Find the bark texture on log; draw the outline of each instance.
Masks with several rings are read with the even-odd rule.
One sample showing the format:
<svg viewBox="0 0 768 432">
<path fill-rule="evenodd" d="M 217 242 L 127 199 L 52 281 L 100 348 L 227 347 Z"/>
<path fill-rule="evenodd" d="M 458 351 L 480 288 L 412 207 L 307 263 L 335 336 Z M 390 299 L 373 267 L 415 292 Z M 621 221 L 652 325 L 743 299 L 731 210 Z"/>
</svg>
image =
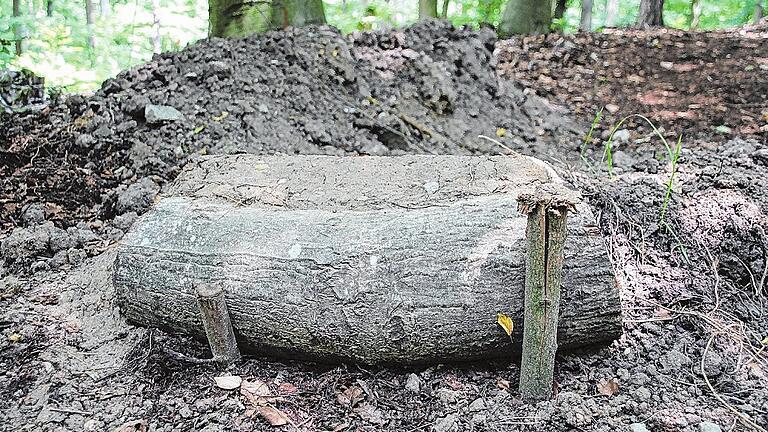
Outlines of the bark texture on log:
<svg viewBox="0 0 768 432">
<path fill-rule="evenodd" d="M 243 349 L 265 353 L 328 360 L 407 364 L 471 360 L 508 355 L 520 349 L 520 333 L 511 339 L 495 324 L 500 311 L 514 318 L 517 328 L 522 328 L 526 217 L 517 211 L 517 195 L 552 179 L 542 162 L 522 156 L 478 157 L 444 156 L 354 157 L 236 155 L 208 157 L 187 166 L 169 192 L 122 240 L 113 275 L 122 311 L 133 322 L 204 335 L 192 283 L 214 283 L 224 287 L 231 320 Z M 580 205 L 570 219 L 563 274 L 563 297 L 558 339 L 563 348 L 611 341 L 621 332 L 620 299 L 607 253 L 587 205 Z"/>
</svg>

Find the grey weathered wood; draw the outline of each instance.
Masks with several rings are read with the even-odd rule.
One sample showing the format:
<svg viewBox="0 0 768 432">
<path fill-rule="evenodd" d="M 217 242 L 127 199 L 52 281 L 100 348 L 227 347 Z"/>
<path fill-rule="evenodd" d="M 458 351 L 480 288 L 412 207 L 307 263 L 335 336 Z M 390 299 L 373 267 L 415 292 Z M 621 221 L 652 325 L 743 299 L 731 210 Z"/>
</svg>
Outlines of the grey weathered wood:
<svg viewBox="0 0 768 432">
<path fill-rule="evenodd" d="M 563 253 L 567 235 L 567 214 L 575 206 L 576 200 L 571 197 L 571 193 L 561 185 L 547 184 L 538 188 L 532 193 L 522 194 L 518 199 L 522 212 L 527 215 L 526 241 L 527 245 L 524 309 L 524 325 L 519 389 L 523 399 L 533 401 L 549 399 L 552 394 L 554 365 L 557 348 L 557 332 L 561 295 L 561 277 L 564 260 Z"/>
<path fill-rule="evenodd" d="M 237 155 L 208 157 L 187 166 L 165 197 L 136 223 L 120 244 L 114 277 L 122 312 L 133 322 L 204 335 L 190 283 L 216 283 L 224 288 L 231 318 L 242 350 L 326 360 L 342 359 L 370 363 L 421 363 L 501 357 L 520 349 L 521 334 L 514 334 L 511 341 L 496 324 L 496 313 L 503 312 L 522 324 L 526 218 L 516 210 L 519 193 L 551 180 L 549 171 L 539 162 L 521 156 L 477 157 L 443 156 L 350 157 Z M 621 331 L 620 301 L 609 259 L 588 207 L 581 205 L 570 223 L 563 279 L 563 305 L 558 337 L 562 346 L 579 346 L 613 340 Z"/>
<path fill-rule="evenodd" d="M 223 365 L 228 365 L 240 359 L 240 354 L 229 314 L 223 289 L 217 285 L 199 284 L 196 288 L 196 293 L 198 305 L 201 315 L 205 332 L 214 360 Z"/>
</svg>

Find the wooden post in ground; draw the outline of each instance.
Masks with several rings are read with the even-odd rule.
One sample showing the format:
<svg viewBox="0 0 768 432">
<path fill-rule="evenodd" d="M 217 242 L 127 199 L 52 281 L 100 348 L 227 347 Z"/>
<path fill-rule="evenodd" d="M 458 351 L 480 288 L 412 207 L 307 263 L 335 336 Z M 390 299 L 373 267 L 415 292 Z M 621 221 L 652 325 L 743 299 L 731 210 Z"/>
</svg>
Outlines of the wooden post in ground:
<svg viewBox="0 0 768 432">
<path fill-rule="evenodd" d="M 560 291 L 564 244 L 566 239 L 567 213 L 575 208 L 577 200 L 574 193 L 561 185 L 551 183 L 540 186 L 532 193 L 521 194 L 518 198 L 519 209 L 528 215 L 526 234 L 527 252 L 526 265 L 522 357 L 519 389 L 524 400 L 535 401 L 548 399 L 552 397 L 554 364 L 557 347 L 557 331 L 560 300 Z"/>
<path fill-rule="evenodd" d="M 226 304 L 224 292 L 220 287 L 211 285 L 200 285 L 196 287 L 197 300 L 208 341 L 214 360 L 220 364 L 225 366 L 240 359 L 240 354 Z"/>
</svg>

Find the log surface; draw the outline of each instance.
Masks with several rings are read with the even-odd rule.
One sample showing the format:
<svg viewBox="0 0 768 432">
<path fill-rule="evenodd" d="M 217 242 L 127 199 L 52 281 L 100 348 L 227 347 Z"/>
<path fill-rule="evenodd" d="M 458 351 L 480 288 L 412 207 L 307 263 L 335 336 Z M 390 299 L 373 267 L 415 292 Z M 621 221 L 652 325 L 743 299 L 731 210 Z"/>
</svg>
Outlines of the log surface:
<svg viewBox="0 0 768 432">
<path fill-rule="evenodd" d="M 369 364 L 388 363 L 412 364 L 471 360 L 504 356 L 520 349 L 520 331 L 515 332 L 511 341 L 495 322 L 498 311 L 513 317 L 517 329 L 522 329 L 526 216 L 517 211 L 516 196 L 552 179 L 546 166 L 528 157 L 407 156 L 389 157 L 270 156 L 210 156 L 188 165 L 164 198 L 131 229 L 119 247 L 114 275 L 121 311 L 135 323 L 204 335 L 193 286 L 197 283 L 217 283 L 225 289 L 231 320 L 243 350 L 322 360 L 350 360 Z M 558 341 L 565 348 L 608 342 L 621 333 L 620 301 L 609 258 L 588 206 L 582 205 L 570 216 L 563 273 L 562 300 Z"/>
</svg>

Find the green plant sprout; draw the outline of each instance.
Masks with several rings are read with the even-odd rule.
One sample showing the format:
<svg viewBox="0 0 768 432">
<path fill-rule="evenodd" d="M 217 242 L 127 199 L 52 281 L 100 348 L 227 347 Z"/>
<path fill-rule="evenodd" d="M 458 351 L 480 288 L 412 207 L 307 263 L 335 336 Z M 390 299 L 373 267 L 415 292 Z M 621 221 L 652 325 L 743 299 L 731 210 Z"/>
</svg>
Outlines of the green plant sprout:
<svg viewBox="0 0 768 432">
<path fill-rule="evenodd" d="M 666 186 L 665 196 L 663 202 L 660 214 L 660 222 L 663 223 L 669 206 L 673 190 L 675 176 L 677 172 L 678 161 L 682 148 L 682 134 L 679 135 L 676 145 L 672 147 L 664 136 L 650 119 L 640 114 L 633 114 L 623 118 L 612 128 L 608 139 L 605 144 L 602 161 L 606 163 L 609 172 L 609 176 L 613 178 L 612 143 L 615 134 L 626 121 L 632 118 L 640 118 L 649 124 L 657 137 L 661 140 L 667 152 L 667 158 L 670 162 L 672 166 L 672 171 Z"/>
</svg>

